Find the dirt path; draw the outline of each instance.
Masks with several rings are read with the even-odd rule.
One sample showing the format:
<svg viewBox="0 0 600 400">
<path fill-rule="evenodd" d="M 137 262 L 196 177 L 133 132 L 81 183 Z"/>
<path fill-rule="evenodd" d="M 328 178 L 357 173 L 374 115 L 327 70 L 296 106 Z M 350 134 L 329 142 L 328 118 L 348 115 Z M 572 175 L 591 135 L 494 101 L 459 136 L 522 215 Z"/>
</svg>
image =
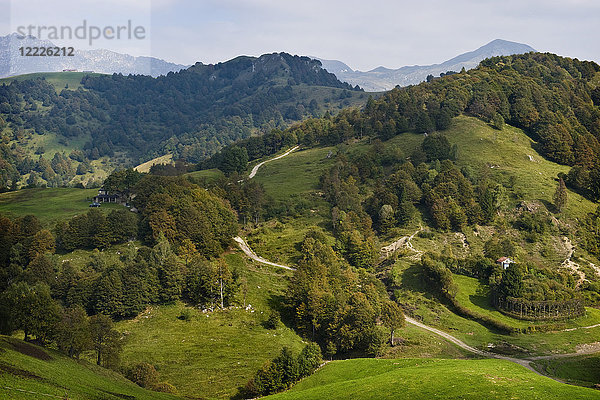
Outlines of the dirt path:
<svg viewBox="0 0 600 400">
<path fill-rule="evenodd" d="M 531 364 L 533 361 L 557 358 L 569 357 L 596 353 L 600 351 L 600 342 L 585 345 L 578 348 L 576 353 L 559 354 L 542 356 L 538 356 L 522 359 L 506 356 L 481 350 L 468 345 L 461 340 L 450 334 L 430 326 L 424 324 L 410 317 L 405 316 L 406 322 L 415 326 L 433 333 L 447 340 L 461 348 L 471 353 L 484 357 L 505 360 L 522 366 L 540 376 L 549 378 L 561 383 L 567 383 L 559 379 L 545 374 L 535 369 Z M 422 252 L 413 248 L 411 241 L 423 228 L 421 227 L 410 236 L 405 236 L 388 246 L 382 248 L 382 253 L 388 254 L 400 248 L 405 247 L 415 252 L 417 256 L 421 256 Z M 264 264 L 282 268 L 292 271 L 296 269 L 287 266 L 270 262 L 256 255 L 241 237 L 235 237 L 234 239 L 246 255 L 256 261 Z M 597 326 L 596 325 L 588 327 L 583 327 L 582 329 L 592 328 Z"/>
<path fill-rule="evenodd" d="M 248 177 L 248 179 L 252 179 L 256 174 L 261 166 L 269 162 L 280 159 L 288 155 L 292 152 L 299 148 L 299 146 L 294 147 L 283 154 L 268 160 L 262 162 L 253 167 Z"/>
<path fill-rule="evenodd" d="M 411 235 L 409 236 L 404 236 L 387 246 L 381 248 L 381 259 L 387 258 L 391 255 L 396 251 L 403 248 L 406 248 L 415 253 L 410 257 L 416 260 L 420 260 L 423 252 L 418 250 L 414 248 L 412 244 L 412 240 L 417 234 L 423 230 L 422 226 Z"/>
<path fill-rule="evenodd" d="M 509 361 L 520 365 L 541 376 L 547 377 L 561 383 L 567 383 L 559 379 L 542 373 L 531 366 L 532 361 L 571 357 L 582 355 L 594 354 L 600 351 L 600 342 L 595 343 L 582 346 L 574 353 L 558 354 L 532 357 L 525 359 L 514 358 L 480 350 L 468 345 L 459 339 L 447 333 L 424 324 L 407 316 L 405 318 L 406 322 L 431 332 L 448 340 L 463 349 L 475 354 L 485 357 L 499 359 Z"/>
<path fill-rule="evenodd" d="M 581 286 L 585 280 L 586 276 L 584 272 L 580 270 L 580 265 L 572 260 L 572 255 L 573 257 L 575 247 L 569 238 L 565 236 L 563 239 L 564 245 L 567 250 L 567 257 L 563 262 L 561 267 L 570 269 L 574 272 L 579 276 L 578 282 L 576 284 L 577 288 Z"/>
<path fill-rule="evenodd" d="M 238 245 L 245 254 L 252 259 L 260 263 L 277 267 L 293 271 L 297 269 L 280 264 L 279 264 L 268 261 L 263 258 L 258 256 L 254 252 L 242 238 L 238 236 L 233 238 L 238 244 Z"/>
</svg>

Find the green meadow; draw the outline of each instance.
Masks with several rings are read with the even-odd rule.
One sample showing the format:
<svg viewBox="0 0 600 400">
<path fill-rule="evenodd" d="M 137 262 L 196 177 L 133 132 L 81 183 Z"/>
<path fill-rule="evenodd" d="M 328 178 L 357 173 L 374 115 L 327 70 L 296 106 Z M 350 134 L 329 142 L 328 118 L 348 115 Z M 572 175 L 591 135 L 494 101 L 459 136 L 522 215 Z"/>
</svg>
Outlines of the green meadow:
<svg viewBox="0 0 600 400">
<path fill-rule="evenodd" d="M 149 391 L 144 389 L 131 382 L 116 372 L 105 369 L 83 360 L 75 360 L 53 350 L 41 348 L 32 344 L 10 337 L 0 336 L 0 398 L 14 400 L 48 399 L 53 398 L 75 400 L 94 400 L 98 399 L 109 400 L 135 399 L 144 400 L 173 400 L 180 397 Z"/>
<path fill-rule="evenodd" d="M 32 189 L 24 189 L 12 192 L 8 192 L 0 194 L 0 213 L 16 217 L 27 215 L 34 215 L 39 218 L 42 222 L 51 225 L 58 221 L 70 218 L 78 214 L 87 212 L 92 198 L 98 193 L 98 189 L 58 188 L 36 188 Z M 119 209 L 124 206 L 116 204 L 102 204 L 100 210 L 106 210 Z"/>
<path fill-rule="evenodd" d="M 303 346 L 303 341 L 294 331 L 282 324 L 274 330 L 263 327 L 271 309 L 279 307 L 280 299 L 285 290 L 288 271 L 258 264 L 248 261 L 236 252 L 225 257 L 232 269 L 236 268 L 247 283 L 246 306 L 251 306 L 247 311 L 244 307 L 243 294 L 239 293 L 236 306 L 225 310 L 210 312 L 181 303 L 150 307 L 135 319 L 119 322 L 117 328 L 127 336 L 127 342 L 123 354 L 124 364 L 148 362 L 156 366 L 163 379 L 176 386 L 182 395 L 194 398 L 228 398 L 236 393 L 238 387 L 243 386 L 264 363 L 278 355 L 284 345 L 298 353 Z M 184 311 L 192 317 L 188 320 L 177 319 Z"/>
<path fill-rule="evenodd" d="M 68 86 L 68 89 L 75 90 L 82 88 L 81 81 L 84 76 L 99 76 L 103 74 L 97 73 L 71 72 L 45 72 L 43 73 L 34 73 L 21 75 L 0 79 L 0 83 L 5 82 L 9 82 L 14 80 L 19 81 L 23 80 L 36 79 L 40 78 L 45 80 L 56 88 L 57 94 Z"/>
<path fill-rule="evenodd" d="M 599 393 L 592 389 L 566 385 L 536 374 L 516 364 L 507 361 L 494 359 L 478 360 L 405 359 L 399 360 L 365 359 L 354 359 L 328 363 L 313 375 L 300 382 L 287 392 L 266 397 L 273 400 L 312 399 L 392 399 L 405 400 L 442 398 L 444 399 L 497 400 L 511 399 L 560 400 L 568 398 L 579 399 L 599 399 Z"/>
</svg>

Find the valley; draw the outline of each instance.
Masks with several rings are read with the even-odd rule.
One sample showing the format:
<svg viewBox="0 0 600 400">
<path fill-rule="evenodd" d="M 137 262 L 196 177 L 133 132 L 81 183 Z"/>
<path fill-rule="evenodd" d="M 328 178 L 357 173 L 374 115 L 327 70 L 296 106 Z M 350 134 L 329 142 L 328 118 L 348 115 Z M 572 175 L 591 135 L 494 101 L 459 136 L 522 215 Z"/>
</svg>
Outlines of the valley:
<svg viewBox="0 0 600 400">
<path fill-rule="evenodd" d="M 243 108 L 246 101 L 263 103 L 262 92 L 292 91 L 272 110 L 314 98 L 318 111 L 254 128 L 232 137 L 204 148 L 202 157 L 187 157 L 186 133 L 179 132 L 164 142 L 146 134 L 165 122 L 135 114 L 145 153 L 136 153 L 135 139 L 93 161 L 107 164 L 97 186 L 121 200 L 89 207 L 99 188 L 68 187 L 65 180 L 52 187 L 13 187 L 15 175 L 5 174 L 8 190 L 0 195 L 0 331 L 0 396 L 27 396 L 26 391 L 70 398 L 298 398 L 436 398 L 505 399 L 598 398 L 600 334 L 600 278 L 597 123 L 600 68 L 595 64 L 538 53 L 485 59 L 478 68 L 370 98 L 319 71 L 322 87 L 310 89 L 311 78 L 284 69 L 311 67 L 311 61 L 282 54 L 255 58 L 241 57 L 228 66 L 212 66 L 224 100 Z M 65 90 L 55 99 L 53 86 L 40 80 L 22 80 L 40 91 L 40 98 L 10 102 L 26 107 L 18 112 L 32 124 L 39 122 L 31 105 L 73 95 L 80 101 L 107 88 L 142 89 L 147 98 L 160 89 L 138 77 L 84 78 L 76 95 Z M 246 76 L 252 63 L 261 63 L 272 80 L 245 99 L 235 99 L 228 74 Z M 7 138 L 5 149 L 31 150 L 35 132 L 9 139 L 18 128 L 12 112 L 1 127 Z M 175 86 L 195 83 L 190 74 L 207 75 L 208 66 L 199 65 L 168 80 Z M 50 364 L 58 359 L 67 373 L 95 382 L 93 387 L 76 385 Z M 116 126 L 115 104 L 100 107 L 113 122 L 97 120 L 87 127 Z M 38 157 L 58 170 L 69 163 L 45 151 Z M 82 128 L 85 112 L 100 112 L 94 107 L 76 114 L 75 128 Z M 273 84 L 291 76 L 308 81 L 298 85 Z M 181 112 L 190 124 L 199 122 L 191 107 Z M 108 132 L 92 129 L 91 138 L 109 138 Z M 152 156 L 154 165 L 132 166 Z M 81 145 L 82 162 L 86 162 L 89 146 Z M 213 116 L 234 111 L 212 108 Z M 12 160 L 22 170 L 26 157 Z M 52 359 L 35 359 L 41 351 Z M 324 99 L 338 95 L 335 105 Z"/>
</svg>

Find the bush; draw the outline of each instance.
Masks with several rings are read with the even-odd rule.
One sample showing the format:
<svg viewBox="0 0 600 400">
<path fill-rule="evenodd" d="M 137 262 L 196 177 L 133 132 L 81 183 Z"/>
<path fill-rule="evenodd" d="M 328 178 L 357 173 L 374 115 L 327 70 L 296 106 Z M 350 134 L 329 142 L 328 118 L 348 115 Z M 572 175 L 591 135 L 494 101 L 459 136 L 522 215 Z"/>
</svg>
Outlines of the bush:
<svg viewBox="0 0 600 400">
<path fill-rule="evenodd" d="M 432 239 L 436 236 L 435 235 L 433 232 L 429 231 L 420 231 L 417 235 L 418 237 L 426 239 Z"/>
<path fill-rule="evenodd" d="M 160 392 L 172 394 L 177 394 L 177 390 L 175 386 L 167 382 L 159 382 L 159 383 L 155 385 L 152 389 L 155 391 Z"/>
<path fill-rule="evenodd" d="M 310 343 L 304 347 L 298 357 L 299 375 L 302 378 L 310 375 L 320 366 L 323 361 L 320 347 L 315 343 Z"/>
<path fill-rule="evenodd" d="M 126 376 L 128 379 L 142 387 L 146 388 L 151 389 L 157 386 L 159 382 L 159 375 L 154 366 L 148 363 L 142 362 L 132 367 L 127 371 Z"/>
<path fill-rule="evenodd" d="M 313 373 L 320 365 L 322 361 L 321 350 L 317 344 L 311 343 L 305 347 L 297 357 L 294 357 L 291 351 L 286 346 L 282 349 L 280 355 L 271 361 L 267 363 L 257 371 L 254 377 L 247 382 L 245 386 L 239 389 L 238 397 L 249 398 L 264 396 L 282 391 L 287 389 L 300 379 Z"/>
</svg>

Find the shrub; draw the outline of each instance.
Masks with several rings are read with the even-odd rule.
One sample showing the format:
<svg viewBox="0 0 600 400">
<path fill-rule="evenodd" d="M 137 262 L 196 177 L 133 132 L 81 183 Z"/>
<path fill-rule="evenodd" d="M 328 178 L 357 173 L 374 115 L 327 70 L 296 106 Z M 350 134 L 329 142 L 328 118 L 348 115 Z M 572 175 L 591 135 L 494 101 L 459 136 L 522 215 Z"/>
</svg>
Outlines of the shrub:
<svg viewBox="0 0 600 400">
<path fill-rule="evenodd" d="M 152 389 L 155 391 L 160 392 L 172 394 L 177 394 L 177 390 L 175 386 L 167 382 L 159 382 L 159 383 L 155 385 Z"/>
<path fill-rule="evenodd" d="M 298 357 L 299 375 L 302 378 L 310 375 L 321 365 L 322 361 L 322 356 L 320 347 L 315 343 L 310 343 L 304 347 Z"/>
<path fill-rule="evenodd" d="M 143 362 L 133 366 L 127 371 L 126 376 L 128 379 L 142 387 L 150 389 L 154 388 L 159 382 L 159 375 L 154 366 L 148 363 Z"/>
</svg>

